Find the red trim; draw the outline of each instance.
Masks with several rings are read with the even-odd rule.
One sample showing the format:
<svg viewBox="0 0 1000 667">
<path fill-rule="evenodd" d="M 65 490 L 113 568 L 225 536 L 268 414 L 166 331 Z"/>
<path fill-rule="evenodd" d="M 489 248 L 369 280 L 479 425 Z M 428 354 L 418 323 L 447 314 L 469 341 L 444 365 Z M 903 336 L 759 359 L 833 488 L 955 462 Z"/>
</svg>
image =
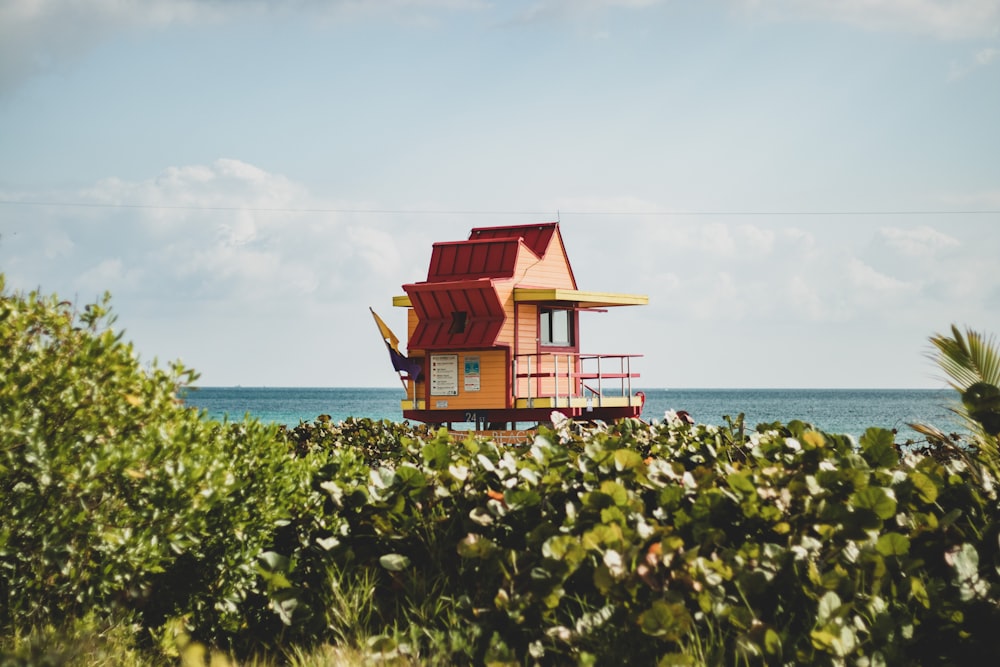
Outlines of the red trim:
<svg viewBox="0 0 1000 667">
<path fill-rule="evenodd" d="M 469 240 L 490 239 L 522 239 L 527 247 L 538 257 L 544 256 L 550 244 L 553 234 L 558 232 L 558 222 L 553 222 L 536 224 L 512 226 L 472 228 Z"/>
<path fill-rule="evenodd" d="M 419 421 L 434 424 L 467 422 L 466 417 L 471 413 L 475 413 L 482 422 L 532 422 L 549 423 L 552 412 L 559 412 L 568 417 L 579 420 L 600 420 L 609 422 L 630 417 L 639 417 L 642 412 L 642 406 L 602 407 L 594 407 L 589 410 L 585 408 L 560 408 L 460 409 L 424 409 L 402 410 L 404 419 Z"/>
</svg>

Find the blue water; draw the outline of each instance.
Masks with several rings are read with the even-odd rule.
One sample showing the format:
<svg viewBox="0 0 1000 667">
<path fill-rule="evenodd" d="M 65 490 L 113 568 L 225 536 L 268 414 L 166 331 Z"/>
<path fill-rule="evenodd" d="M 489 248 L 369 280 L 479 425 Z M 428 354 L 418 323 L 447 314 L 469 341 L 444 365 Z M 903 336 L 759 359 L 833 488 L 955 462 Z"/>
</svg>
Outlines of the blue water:
<svg viewBox="0 0 1000 667">
<path fill-rule="evenodd" d="M 724 415 L 735 417 L 742 412 L 749 428 L 763 422 L 802 420 L 824 431 L 859 436 L 870 426 L 898 429 L 902 438 L 917 436 L 905 425 L 909 422 L 930 423 L 947 432 L 961 429 L 955 416 L 947 409 L 958 401 L 953 390 L 839 389 L 645 389 L 647 398 L 642 417 L 648 421 L 662 420 L 667 410 L 686 410 L 699 423 L 722 425 Z M 238 420 L 247 415 L 266 421 L 294 426 L 301 422 L 311 422 L 322 414 L 329 414 L 336 423 L 350 417 L 402 421 L 400 402 L 405 396 L 401 388 L 283 388 L 206 387 L 189 390 L 185 398 L 187 404 L 204 410 L 209 418 Z"/>
</svg>

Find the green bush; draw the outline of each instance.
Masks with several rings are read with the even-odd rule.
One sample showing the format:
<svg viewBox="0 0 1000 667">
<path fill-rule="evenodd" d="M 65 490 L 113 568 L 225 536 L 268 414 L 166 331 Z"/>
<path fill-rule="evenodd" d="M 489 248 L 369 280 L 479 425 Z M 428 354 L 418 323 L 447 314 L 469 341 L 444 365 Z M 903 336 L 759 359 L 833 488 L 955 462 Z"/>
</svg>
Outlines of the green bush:
<svg viewBox="0 0 1000 667">
<path fill-rule="evenodd" d="M 106 302 L 87 306 L 80 312 L 53 297 L 7 293 L 0 278 L 0 443 L 0 626 L 8 630 L 29 628 L 92 612 L 106 617 L 129 613 L 154 629 L 170 617 L 179 617 L 203 636 L 219 641 L 231 639 L 247 628 L 248 607 L 257 606 L 267 593 L 258 575 L 258 559 L 294 508 L 308 502 L 308 478 L 303 463 L 275 440 L 275 429 L 250 420 L 235 425 L 208 421 L 176 400 L 179 389 L 196 378 L 193 372 L 176 363 L 166 369 L 142 367 L 131 345 L 113 330 Z"/>
<path fill-rule="evenodd" d="M 629 420 L 607 429 L 586 429 L 564 422 L 523 448 L 505 448 L 473 438 L 458 443 L 443 433 L 425 440 L 403 438 L 393 465 L 368 467 L 350 444 L 341 442 L 317 485 L 329 495 L 323 515 L 339 525 L 334 539 L 294 555 L 298 563 L 333 562 L 340 571 L 368 572 L 373 581 L 369 632 L 423 623 L 424 650 L 443 650 L 429 639 L 446 627 L 476 627 L 448 657 L 455 663 L 556 661 L 637 664 L 684 661 L 830 664 L 933 664 L 971 659 L 1000 648 L 1000 641 L 989 629 L 997 624 L 996 501 L 989 479 L 969 473 L 976 462 L 966 456 L 934 457 L 901 452 L 889 431 L 872 428 L 856 446 L 849 438 L 820 433 L 801 423 L 766 426 L 744 438 L 742 429 L 692 426 L 678 419 L 653 426 Z M 309 584 L 289 570 L 289 588 Z M 439 602 L 427 613 L 428 592 Z"/>
</svg>

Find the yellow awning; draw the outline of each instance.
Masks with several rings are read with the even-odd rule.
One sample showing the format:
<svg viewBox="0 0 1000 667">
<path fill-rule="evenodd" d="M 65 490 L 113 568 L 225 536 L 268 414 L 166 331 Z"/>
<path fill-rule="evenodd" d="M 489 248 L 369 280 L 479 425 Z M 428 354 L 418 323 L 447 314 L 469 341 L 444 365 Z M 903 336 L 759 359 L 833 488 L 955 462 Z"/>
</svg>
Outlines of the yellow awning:
<svg viewBox="0 0 1000 667">
<path fill-rule="evenodd" d="M 648 296 L 643 295 L 586 291 L 560 288 L 514 288 L 514 302 L 559 302 L 570 303 L 585 308 L 601 308 L 617 306 L 648 305 Z"/>
<path fill-rule="evenodd" d="M 648 305 L 648 296 L 644 295 L 587 291 L 559 288 L 514 288 L 514 301 L 530 303 L 549 302 L 557 302 L 572 303 L 584 308 L 602 308 L 618 306 Z M 408 295 L 393 296 L 392 305 L 396 307 L 413 307 Z"/>
</svg>

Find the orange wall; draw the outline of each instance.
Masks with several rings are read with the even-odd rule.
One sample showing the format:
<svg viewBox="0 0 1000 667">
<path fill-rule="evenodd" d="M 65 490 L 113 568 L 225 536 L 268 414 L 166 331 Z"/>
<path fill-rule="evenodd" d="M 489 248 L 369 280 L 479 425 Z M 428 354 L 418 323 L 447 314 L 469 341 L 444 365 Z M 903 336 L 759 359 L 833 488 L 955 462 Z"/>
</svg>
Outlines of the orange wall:
<svg viewBox="0 0 1000 667">
<path fill-rule="evenodd" d="M 480 350 L 478 351 L 459 351 L 452 353 L 428 353 L 427 381 L 431 380 L 430 362 L 432 356 L 439 354 L 457 354 L 457 395 L 445 396 L 438 396 L 431 394 L 427 405 L 428 409 L 453 409 L 470 410 L 492 408 L 508 408 L 507 365 L 507 355 L 505 350 Z M 467 388 L 467 382 L 471 380 L 465 373 L 465 362 L 468 357 L 479 357 L 479 390 L 475 391 Z M 438 406 L 442 402 L 447 404 Z"/>
</svg>

